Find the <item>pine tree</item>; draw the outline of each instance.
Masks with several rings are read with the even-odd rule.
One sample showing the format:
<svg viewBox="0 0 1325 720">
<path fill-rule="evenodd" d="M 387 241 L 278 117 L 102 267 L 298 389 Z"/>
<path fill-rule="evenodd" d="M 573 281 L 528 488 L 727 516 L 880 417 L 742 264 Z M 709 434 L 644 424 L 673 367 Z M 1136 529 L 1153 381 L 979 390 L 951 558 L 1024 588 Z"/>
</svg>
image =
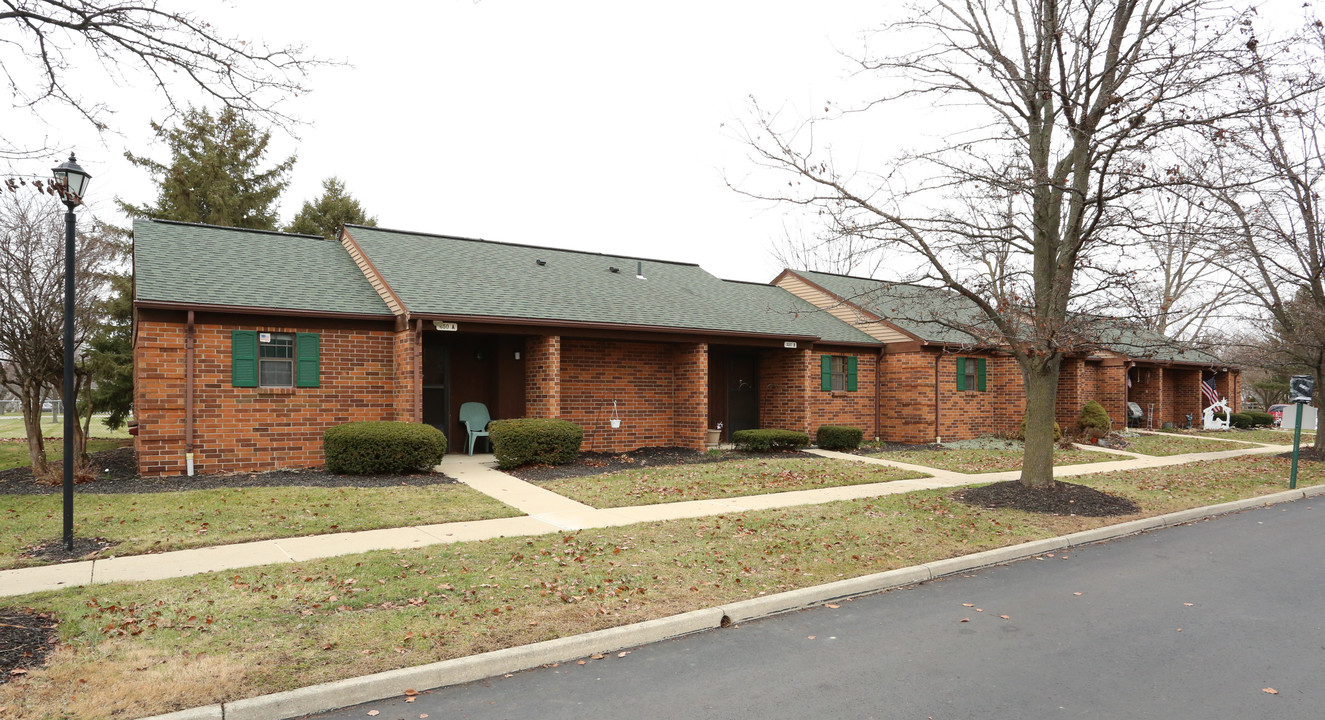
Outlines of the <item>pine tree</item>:
<svg viewBox="0 0 1325 720">
<path fill-rule="evenodd" d="M 331 177 L 322 182 L 324 193 L 315 201 L 306 201 L 289 226 L 285 228 L 285 232 L 309 234 L 319 234 L 333 240 L 343 224 L 377 225 L 376 218 L 367 215 L 358 201 L 347 193 L 344 183 L 338 177 Z"/>
<path fill-rule="evenodd" d="M 133 205 L 117 199 L 120 209 L 130 216 L 256 229 L 277 229 L 278 221 L 275 207 L 296 159 L 294 155 L 269 168 L 262 168 L 271 135 L 269 131 L 261 130 L 230 108 L 214 118 L 207 110 L 191 109 L 182 119 L 178 127 L 169 128 L 153 123 L 152 127 L 171 150 L 170 165 L 126 151 L 125 156 L 131 163 L 152 173 L 158 188 L 156 204 Z"/>
</svg>

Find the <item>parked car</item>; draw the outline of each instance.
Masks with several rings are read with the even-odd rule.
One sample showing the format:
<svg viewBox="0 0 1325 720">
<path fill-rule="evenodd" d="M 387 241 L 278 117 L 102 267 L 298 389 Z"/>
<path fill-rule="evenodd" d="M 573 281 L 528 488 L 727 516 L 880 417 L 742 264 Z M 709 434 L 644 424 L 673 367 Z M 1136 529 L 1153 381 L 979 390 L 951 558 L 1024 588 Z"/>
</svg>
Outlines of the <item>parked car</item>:
<svg viewBox="0 0 1325 720">
<path fill-rule="evenodd" d="M 1271 405 L 1267 412 L 1273 417 L 1273 425 L 1277 427 L 1281 426 L 1283 418 L 1284 412 L 1291 408 L 1292 406 L 1288 404 L 1274 404 L 1276 405 Z"/>
</svg>

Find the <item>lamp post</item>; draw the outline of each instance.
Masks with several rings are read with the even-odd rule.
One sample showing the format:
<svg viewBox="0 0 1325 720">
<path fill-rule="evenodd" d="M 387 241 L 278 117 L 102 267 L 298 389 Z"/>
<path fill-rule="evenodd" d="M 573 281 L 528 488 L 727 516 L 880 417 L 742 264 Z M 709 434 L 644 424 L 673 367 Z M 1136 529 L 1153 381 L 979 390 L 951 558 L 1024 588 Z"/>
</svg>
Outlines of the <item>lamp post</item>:
<svg viewBox="0 0 1325 720">
<path fill-rule="evenodd" d="M 62 402 L 64 413 L 63 448 L 63 541 L 66 550 L 73 551 L 73 486 L 74 390 L 75 229 L 76 217 L 73 209 L 81 202 L 91 176 L 77 164 L 73 152 L 68 160 L 52 170 L 57 184 L 63 189 L 62 198 L 67 208 L 65 219 L 65 252 L 64 364 Z"/>
</svg>

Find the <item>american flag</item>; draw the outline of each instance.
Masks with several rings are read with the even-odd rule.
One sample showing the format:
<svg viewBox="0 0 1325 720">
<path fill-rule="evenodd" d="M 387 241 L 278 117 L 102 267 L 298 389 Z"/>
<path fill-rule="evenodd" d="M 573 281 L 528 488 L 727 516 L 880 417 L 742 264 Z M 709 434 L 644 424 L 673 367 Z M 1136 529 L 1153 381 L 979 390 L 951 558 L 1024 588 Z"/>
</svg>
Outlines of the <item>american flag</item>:
<svg viewBox="0 0 1325 720">
<path fill-rule="evenodd" d="M 1214 383 L 1212 380 L 1203 380 L 1201 383 L 1201 391 L 1203 396 L 1208 400 L 1209 404 L 1216 404 L 1220 399 Z"/>
</svg>

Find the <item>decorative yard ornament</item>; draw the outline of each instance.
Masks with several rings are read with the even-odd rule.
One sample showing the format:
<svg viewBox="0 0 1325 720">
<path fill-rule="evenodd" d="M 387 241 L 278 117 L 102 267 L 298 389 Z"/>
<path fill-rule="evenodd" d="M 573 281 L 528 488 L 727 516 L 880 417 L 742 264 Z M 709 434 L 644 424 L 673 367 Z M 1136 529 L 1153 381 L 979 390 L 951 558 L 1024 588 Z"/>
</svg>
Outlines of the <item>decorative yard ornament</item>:
<svg viewBox="0 0 1325 720">
<path fill-rule="evenodd" d="M 1230 420 L 1231 410 L 1226 399 L 1222 399 L 1206 408 L 1203 413 L 1203 424 L 1205 430 L 1228 430 L 1230 426 Z"/>
</svg>

